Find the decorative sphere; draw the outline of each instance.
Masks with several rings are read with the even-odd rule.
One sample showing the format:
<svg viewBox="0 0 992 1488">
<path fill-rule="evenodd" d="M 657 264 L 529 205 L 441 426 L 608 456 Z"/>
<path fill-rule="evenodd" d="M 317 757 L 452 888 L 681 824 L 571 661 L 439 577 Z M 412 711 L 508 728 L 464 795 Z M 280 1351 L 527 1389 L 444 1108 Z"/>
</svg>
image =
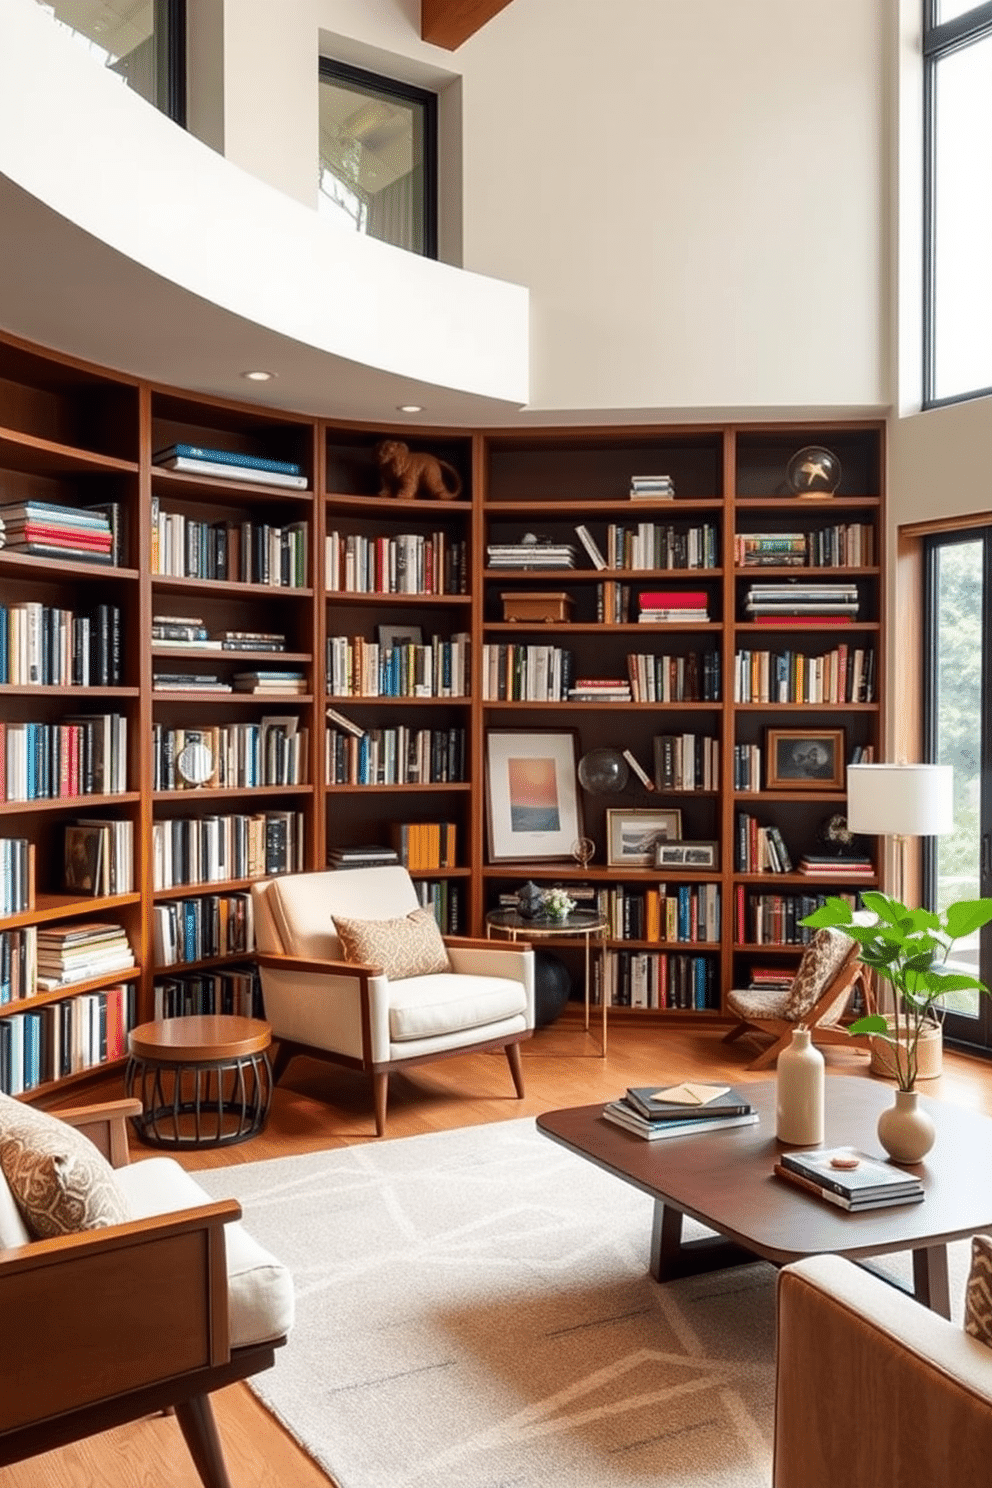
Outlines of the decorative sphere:
<svg viewBox="0 0 992 1488">
<path fill-rule="evenodd" d="M 786 474 L 790 489 L 798 495 L 810 494 L 825 495 L 833 494 L 838 488 L 842 474 L 840 462 L 834 453 L 825 448 L 817 446 L 808 446 L 799 450 L 789 461 Z"/>
<path fill-rule="evenodd" d="M 535 1025 L 542 1028 L 553 1022 L 565 1008 L 571 992 L 571 977 L 563 961 L 551 952 L 539 948 L 534 955 Z"/>
<path fill-rule="evenodd" d="M 580 760 L 577 771 L 579 782 L 584 789 L 595 795 L 607 795 L 621 793 L 629 781 L 629 768 L 619 749 L 611 747 L 602 747 L 587 752 Z"/>
</svg>

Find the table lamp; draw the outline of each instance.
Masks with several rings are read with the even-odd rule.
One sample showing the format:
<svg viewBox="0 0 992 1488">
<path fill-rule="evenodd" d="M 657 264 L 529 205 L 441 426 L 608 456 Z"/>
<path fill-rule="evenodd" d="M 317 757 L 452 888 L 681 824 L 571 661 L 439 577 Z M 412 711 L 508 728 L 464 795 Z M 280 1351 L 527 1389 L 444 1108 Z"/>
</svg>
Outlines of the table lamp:
<svg viewBox="0 0 992 1488">
<path fill-rule="evenodd" d="M 848 827 L 854 834 L 888 836 L 894 838 L 896 883 L 893 897 L 903 903 L 906 878 L 906 857 L 909 838 L 947 834 L 953 830 L 953 771 L 951 766 L 915 763 L 850 765 L 847 769 Z"/>
</svg>

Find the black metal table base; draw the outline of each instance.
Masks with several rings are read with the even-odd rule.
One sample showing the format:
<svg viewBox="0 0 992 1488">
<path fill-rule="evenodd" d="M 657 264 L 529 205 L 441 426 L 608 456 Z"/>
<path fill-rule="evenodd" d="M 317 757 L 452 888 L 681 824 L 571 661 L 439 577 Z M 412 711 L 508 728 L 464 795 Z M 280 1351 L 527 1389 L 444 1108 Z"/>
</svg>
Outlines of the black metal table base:
<svg viewBox="0 0 992 1488">
<path fill-rule="evenodd" d="M 159 1063 L 131 1055 L 125 1070 L 126 1095 L 142 1100 L 143 1114 L 133 1119 L 138 1134 L 146 1144 L 167 1150 L 197 1150 L 234 1145 L 257 1135 L 264 1127 L 272 1097 L 272 1074 L 268 1054 L 261 1052 L 208 1062 L 182 1063 Z"/>
</svg>

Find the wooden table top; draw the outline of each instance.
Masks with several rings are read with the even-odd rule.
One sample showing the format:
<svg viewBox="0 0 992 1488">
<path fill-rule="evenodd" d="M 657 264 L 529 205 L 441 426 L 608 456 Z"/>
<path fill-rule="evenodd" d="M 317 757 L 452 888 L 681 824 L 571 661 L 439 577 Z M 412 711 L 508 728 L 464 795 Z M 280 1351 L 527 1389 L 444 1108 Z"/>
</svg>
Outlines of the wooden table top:
<svg viewBox="0 0 992 1488">
<path fill-rule="evenodd" d="M 129 1052 L 136 1057 L 164 1063 L 194 1063 L 236 1058 L 262 1052 L 271 1044 L 271 1028 L 265 1021 L 230 1015 L 196 1015 L 177 1017 L 141 1024 L 129 1032 L 128 1041 Z"/>
<path fill-rule="evenodd" d="M 775 1137 L 775 1081 L 742 1085 L 742 1092 L 760 1112 L 759 1124 L 650 1142 L 604 1120 L 602 1104 L 552 1111 L 536 1118 L 539 1131 L 572 1151 L 778 1265 L 814 1254 L 835 1253 L 855 1258 L 941 1244 L 992 1228 L 992 1118 L 920 1095 L 920 1103 L 936 1123 L 936 1142 L 924 1162 L 903 1169 L 923 1180 L 924 1202 L 851 1214 L 774 1176 L 773 1167 L 784 1147 Z M 827 1078 L 825 1146 L 851 1145 L 884 1160 L 876 1135 L 877 1116 L 893 1102 L 893 1085 L 872 1078 Z"/>
</svg>

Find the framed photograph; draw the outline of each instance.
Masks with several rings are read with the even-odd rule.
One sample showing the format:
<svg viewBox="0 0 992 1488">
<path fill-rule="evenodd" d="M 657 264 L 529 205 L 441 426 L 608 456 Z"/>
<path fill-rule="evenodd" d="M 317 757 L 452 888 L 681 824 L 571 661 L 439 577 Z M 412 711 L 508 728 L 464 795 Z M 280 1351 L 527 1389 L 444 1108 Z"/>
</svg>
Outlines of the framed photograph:
<svg viewBox="0 0 992 1488">
<path fill-rule="evenodd" d="M 717 843 L 713 841 L 680 841 L 673 842 L 660 841 L 657 845 L 654 866 L 658 868 L 677 867 L 700 869 L 716 869 L 718 865 L 717 860 Z"/>
<path fill-rule="evenodd" d="M 384 649 L 402 645 L 423 645 L 422 627 L 418 626 L 379 624 L 377 628 L 377 640 L 380 647 Z"/>
<path fill-rule="evenodd" d="M 580 800 L 576 774 L 577 750 L 575 731 L 529 733 L 522 731 L 490 731 L 486 737 L 486 796 L 489 858 L 490 862 L 568 859 L 582 832 Z"/>
<path fill-rule="evenodd" d="M 844 729 L 776 729 L 768 728 L 766 732 L 766 789 L 843 790 L 845 779 Z"/>
<path fill-rule="evenodd" d="M 607 862 L 609 866 L 654 867 L 658 844 L 675 842 L 681 837 L 681 812 L 677 809 L 611 809 L 606 811 L 607 841 Z"/>
</svg>

